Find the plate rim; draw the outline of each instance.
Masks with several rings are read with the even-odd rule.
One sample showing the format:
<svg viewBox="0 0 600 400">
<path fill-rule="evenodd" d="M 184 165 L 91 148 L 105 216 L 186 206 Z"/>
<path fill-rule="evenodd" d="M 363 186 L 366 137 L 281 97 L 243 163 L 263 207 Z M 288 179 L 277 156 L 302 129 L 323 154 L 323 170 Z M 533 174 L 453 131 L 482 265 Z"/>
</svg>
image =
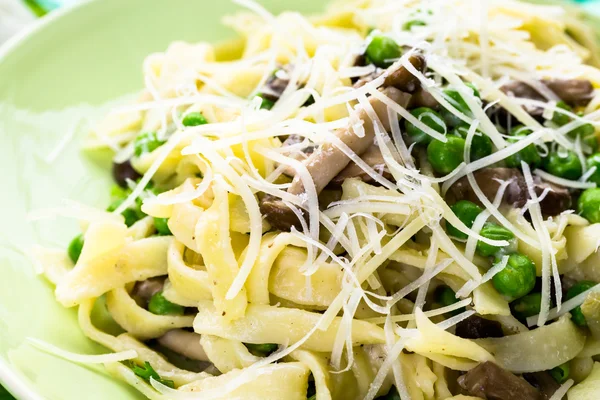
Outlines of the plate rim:
<svg viewBox="0 0 600 400">
<path fill-rule="evenodd" d="M 82 0 L 77 3 L 71 3 L 59 9 L 54 10 L 42 17 L 31 22 L 18 32 L 12 36 L 0 46 L 0 63 L 15 50 L 32 35 L 36 33 L 59 18 L 61 18 L 77 9 L 85 7 L 99 0 Z"/>
<path fill-rule="evenodd" d="M 33 35 L 37 33 L 52 23 L 81 8 L 86 7 L 100 0 L 83 0 L 78 3 L 72 3 L 62 8 L 55 10 L 40 18 L 33 21 L 16 34 L 10 38 L 0 46 L 0 64 Z M 12 366 L 10 362 L 10 351 L 7 360 L 0 358 L 0 383 L 11 395 L 20 400 L 45 400 L 28 380 L 25 376 Z"/>
<path fill-rule="evenodd" d="M 42 30 L 47 26 L 79 9 L 87 7 L 101 0 L 81 0 L 76 3 L 71 3 L 59 9 L 54 10 L 46 15 L 31 22 L 17 33 L 0 45 L 0 65 L 7 58 L 32 36 Z M 10 363 L 10 350 L 7 355 L 8 361 L 0 357 L 0 384 L 12 395 L 19 400 L 47 400 L 40 395 L 28 379 Z M 578 4 L 586 14 L 600 18 L 600 9 L 594 9 L 588 4 Z"/>
</svg>

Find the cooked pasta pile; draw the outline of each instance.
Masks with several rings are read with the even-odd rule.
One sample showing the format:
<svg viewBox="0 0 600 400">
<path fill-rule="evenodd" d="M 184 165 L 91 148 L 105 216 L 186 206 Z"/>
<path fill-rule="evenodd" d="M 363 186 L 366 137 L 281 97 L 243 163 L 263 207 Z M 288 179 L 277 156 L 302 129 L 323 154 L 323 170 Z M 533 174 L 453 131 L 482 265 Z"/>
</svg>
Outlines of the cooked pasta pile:
<svg viewBox="0 0 600 400">
<path fill-rule="evenodd" d="M 224 19 L 242 38 L 222 45 L 173 43 L 165 52 L 149 55 L 143 65 L 145 85 L 137 103 L 117 108 L 91 132 L 85 147 L 114 149 L 112 202 L 106 211 L 70 204 L 84 231 L 64 250 L 37 249 L 36 255 L 48 279 L 56 285 L 56 298 L 64 307 L 78 307 L 80 326 L 88 337 L 117 353 L 103 360 L 108 371 L 154 399 L 516 399 L 597 399 L 600 374 L 600 287 L 600 157 L 597 134 L 600 118 L 600 71 L 596 66 L 595 37 L 571 10 L 507 0 L 356 0 L 335 2 L 324 15 L 312 19 L 290 11 L 274 16 L 253 1 L 238 1 L 246 10 Z M 110 315 L 98 322 L 97 312 Z"/>
</svg>

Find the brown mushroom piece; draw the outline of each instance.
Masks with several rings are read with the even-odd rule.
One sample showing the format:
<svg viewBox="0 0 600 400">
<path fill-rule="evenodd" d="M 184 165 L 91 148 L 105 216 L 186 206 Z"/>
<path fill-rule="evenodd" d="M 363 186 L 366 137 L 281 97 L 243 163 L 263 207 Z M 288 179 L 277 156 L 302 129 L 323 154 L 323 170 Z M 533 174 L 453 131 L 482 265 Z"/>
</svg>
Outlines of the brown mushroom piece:
<svg viewBox="0 0 600 400">
<path fill-rule="evenodd" d="M 440 105 L 430 92 L 421 87 L 414 92 L 408 107 L 410 109 L 421 107 L 426 107 L 434 109 L 438 109 Z"/>
<path fill-rule="evenodd" d="M 353 84 L 353 88 L 357 89 L 361 87 L 382 75 L 385 71 L 384 69 L 380 68 L 375 68 L 375 70 L 369 74 L 358 77 L 353 78 L 352 82 Z"/>
<path fill-rule="evenodd" d="M 121 163 L 113 161 L 112 168 L 112 174 L 113 178 L 118 185 L 124 188 L 128 188 L 128 180 L 134 181 L 138 180 L 141 176 L 132 166 L 130 160 L 125 161 Z"/>
<path fill-rule="evenodd" d="M 539 390 L 541 394 L 541 399 L 545 400 L 549 400 L 555 392 L 559 389 L 561 385 L 546 371 L 538 371 L 540 372 L 529 373 L 523 374 L 523 378 L 527 380 L 530 384 Z"/>
<path fill-rule="evenodd" d="M 502 202 L 515 208 L 522 208 L 530 197 L 527 185 L 521 171 L 515 168 L 497 168 L 487 168 L 474 172 L 474 177 L 478 185 L 488 200 L 493 201 L 500 186 L 502 181 L 508 181 L 512 182 L 506 188 Z M 564 211 L 569 209 L 572 205 L 571 193 L 564 187 L 543 181 L 538 177 L 534 177 L 534 184 L 536 195 L 541 196 L 548 189 L 549 191 L 540 203 L 542 213 L 546 216 L 552 216 L 557 215 Z M 463 177 L 453 184 L 448 191 L 446 198 L 449 203 L 453 203 L 460 200 L 468 200 L 477 204 L 482 205 L 470 184 L 467 177 Z"/>
<path fill-rule="evenodd" d="M 527 84 L 523 82 L 519 81 L 512 81 L 507 83 L 500 87 L 500 90 L 510 97 L 522 98 L 544 102 L 548 100 L 535 89 Z M 528 105 L 524 105 L 523 107 L 530 115 L 534 117 L 541 118 L 543 113 L 543 109 L 539 107 Z M 505 112 L 504 108 L 501 110 Z"/>
<path fill-rule="evenodd" d="M 268 78 L 261 90 L 261 96 L 268 100 L 275 102 L 279 99 L 289 84 L 289 78 L 287 77 L 290 71 L 291 67 L 288 63 L 288 65 L 281 67 L 277 68 L 275 72 Z"/>
<path fill-rule="evenodd" d="M 301 160 L 305 159 L 316 150 L 316 145 L 309 144 L 296 150 L 293 154 L 287 154 L 289 157 Z M 304 142 L 304 138 L 302 136 L 294 134 L 290 134 L 285 140 L 282 145 L 282 149 L 293 146 L 297 146 Z M 295 177 L 295 170 L 291 167 L 288 166 L 282 173 L 290 177 Z"/>
<path fill-rule="evenodd" d="M 317 194 L 321 192 L 351 161 L 334 143 L 323 143 L 304 163 L 314 182 Z M 268 195 L 264 195 L 260 202 L 261 211 L 275 228 L 287 231 L 293 226 L 300 230 L 300 222 L 295 214 L 281 199 Z M 335 132 L 338 139 L 351 149 L 355 153 L 360 156 L 373 145 L 375 138 L 375 132 L 373 122 L 367 115 L 366 110 L 360 110 L 358 118 L 363 121 L 364 135 L 360 137 L 350 128 L 341 129 Z M 374 97 L 370 97 L 369 101 L 387 132 L 390 130 L 389 121 L 387 117 L 387 106 Z M 410 95 L 392 87 L 383 89 L 383 94 L 402 106 L 406 107 L 410 99 Z M 295 176 L 288 192 L 295 195 L 304 193 L 305 189 L 299 175 Z"/>
<path fill-rule="evenodd" d="M 504 336 L 501 324 L 499 322 L 486 319 L 477 315 L 473 315 L 468 318 L 461 321 L 456 325 L 455 335 L 462 338 L 469 339 L 477 339 L 493 337 L 497 338 Z"/>
<path fill-rule="evenodd" d="M 490 400 L 543 400 L 544 398 L 540 391 L 531 385 L 525 380 L 504 369 L 492 362 L 488 361 L 477 366 L 458 378 L 459 385 L 470 395 Z"/>
<path fill-rule="evenodd" d="M 210 361 L 200 342 L 201 335 L 181 329 L 175 329 L 169 331 L 157 339 L 157 341 L 160 345 L 165 347 L 192 360 L 205 361 Z"/>
<path fill-rule="evenodd" d="M 592 84 L 589 80 L 569 79 L 564 80 L 558 79 L 542 80 L 542 82 L 562 100 L 566 103 L 572 106 L 585 106 L 592 100 L 594 88 Z"/>
<path fill-rule="evenodd" d="M 420 88 L 420 83 L 417 77 L 415 77 L 408 69 L 401 67 L 396 70 L 387 76 L 384 82 L 384 87 L 393 87 L 408 93 L 418 92 Z M 354 83 L 353 87 L 357 88 L 361 87 L 382 75 L 386 70 L 377 67 L 373 72 L 360 78 Z M 416 53 L 409 57 L 408 61 L 419 71 L 422 72 L 426 70 L 426 61 L 423 55 Z"/>
<path fill-rule="evenodd" d="M 336 176 L 350 164 L 351 160 L 346 154 L 333 143 L 323 143 L 304 163 L 313 180 L 318 195 Z M 419 81 L 413 74 L 401 65 L 397 70 L 390 72 L 385 81 L 383 94 L 404 108 L 408 106 L 411 96 L 408 92 L 413 92 L 419 88 Z M 266 194 L 260 198 L 260 210 L 274 228 L 286 231 L 290 230 L 292 226 L 300 229 L 301 225 L 297 215 L 279 198 Z M 358 113 L 358 117 L 363 123 L 364 135 L 359 136 L 349 127 L 336 131 L 337 138 L 347 146 L 356 154 L 362 156 L 375 142 L 375 132 L 373 122 L 362 108 Z M 387 105 L 371 95 L 369 101 L 383 126 L 385 131 L 390 131 L 389 120 L 387 113 Z M 417 70 L 424 71 L 426 67 L 426 62 L 424 56 L 420 54 L 413 54 L 408 60 Z M 288 192 L 298 196 L 306 191 L 299 176 L 295 176 Z"/>
<path fill-rule="evenodd" d="M 377 144 L 373 144 L 370 148 L 365 151 L 361 156 L 362 161 L 375 170 L 379 174 L 385 178 L 390 179 L 391 175 L 384 160 L 383 156 L 379 147 Z M 329 186 L 336 187 L 340 187 L 346 179 L 353 178 L 357 178 L 367 183 L 373 183 L 375 180 L 360 167 L 356 163 L 352 162 L 333 178 L 329 184 Z"/>
<path fill-rule="evenodd" d="M 386 78 L 384 82 L 384 86 L 396 88 L 404 92 L 412 93 L 420 88 L 420 80 L 407 69 L 403 67 L 401 67 L 390 73 Z M 426 61 L 423 55 L 416 53 L 411 55 L 408 60 L 417 71 L 423 72 L 426 68 Z"/>
<path fill-rule="evenodd" d="M 152 296 L 159 292 L 163 289 L 165 277 L 156 277 L 154 278 L 150 278 L 144 281 L 139 281 L 134 285 L 133 289 L 130 294 L 137 304 L 146 309 Z"/>
<path fill-rule="evenodd" d="M 587 80 L 571 79 L 547 79 L 539 82 L 544 85 L 560 99 L 571 106 L 585 106 L 590 102 L 593 96 L 593 86 L 591 82 Z M 548 99 L 534 87 L 524 82 L 518 81 L 511 81 L 500 87 L 500 90 L 509 96 L 546 102 Z M 493 120 L 505 127 L 518 124 L 515 122 L 510 124 L 511 116 L 505 109 L 499 106 L 493 106 L 488 113 Z M 533 117 L 541 121 L 543 113 L 543 108 L 531 105 L 523 105 L 523 108 Z"/>
</svg>

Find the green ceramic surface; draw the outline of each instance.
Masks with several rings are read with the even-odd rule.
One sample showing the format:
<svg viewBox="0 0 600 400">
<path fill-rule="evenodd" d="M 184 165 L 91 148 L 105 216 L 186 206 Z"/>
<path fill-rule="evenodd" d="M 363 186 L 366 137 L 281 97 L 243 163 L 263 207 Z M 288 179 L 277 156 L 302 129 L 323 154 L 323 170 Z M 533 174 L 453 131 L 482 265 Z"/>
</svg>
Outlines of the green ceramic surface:
<svg viewBox="0 0 600 400">
<path fill-rule="evenodd" d="M 138 90 L 143 86 L 141 67 L 145 55 L 162 50 L 173 40 L 214 42 L 233 37 L 234 33 L 220 23 L 221 17 L 241 8 L 227 0 L 97 0 L 50 15 L 0 49 L 0 169 L 4 176 L 0 196 L 0 382 L 19 399 L 77 400 L 138 399 L 143 397 L 127 385 L 114 380 L 99 367 L 80 366 L 40 352 L 23 343 L 26 337 L 36 337 L 74 352 L 100 354 L 106 350 L 86 339 L 78 328 L 75 309 L 65 309 L 55 302 L 51 285 L 35 274 L 29 256 L 31 247 L 36 244 L 65 248 L 72 237 L 79 231 L 76 221 L 62 218 L 32 222 L 26 219 L 31 210 L 59 206 L 65 198 L 100 207 L 106 207 L 111 183 L 106 156 L 80 151 L 87 126 L 104 112 L 100 105 Z M 292 9 L 308 13 L 321 11 L 324 0 L 262 0 L 262 5 L 275 12 Z M 52 161 L 52 153 L 63 136 L 74 130 L 73 140 Z"/>
</svg>

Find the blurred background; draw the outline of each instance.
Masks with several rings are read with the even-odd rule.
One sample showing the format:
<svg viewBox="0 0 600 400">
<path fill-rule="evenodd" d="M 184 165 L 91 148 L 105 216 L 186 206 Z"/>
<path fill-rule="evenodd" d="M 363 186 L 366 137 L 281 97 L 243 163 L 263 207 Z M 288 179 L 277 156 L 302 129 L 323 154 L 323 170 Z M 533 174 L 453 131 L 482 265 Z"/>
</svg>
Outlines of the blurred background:
<svg viewBox="0 0 600 400">
<path fill-rule="evenodd" d="M 41 17 L 59 8 L 88 0 L 0 0 L 0 45 L 10 37 L 37 18 Z M 541 3 L 578 3 L 588 10 L 600 16 L 600 0 L 526 0 Z M 207 1 L 205 0 L 194 0 L 197 1 Z"/>
<path fill-rule="evenodd" d="M 0 43 L 2 43 L 29 23 L 38 18 L 60 7 L 79 2 L 83 0 L 0 0 Z"/>
<path fill-rule="evenodd" d="M 0 43 L 6 40 L 12 35 L 36 18 L 40 17 L 56 9 L 86 0 L 0 0 Z M 600 0 L 562 0 L 568 2 L 579 3 L 591 10 L 597 10 L 600 14 Z M 539 3 L 553 3 L 560 2 L 561 0 L 533 0 Z M 206 0 L 196 0 L 200 2 Z"/>
</svg>

